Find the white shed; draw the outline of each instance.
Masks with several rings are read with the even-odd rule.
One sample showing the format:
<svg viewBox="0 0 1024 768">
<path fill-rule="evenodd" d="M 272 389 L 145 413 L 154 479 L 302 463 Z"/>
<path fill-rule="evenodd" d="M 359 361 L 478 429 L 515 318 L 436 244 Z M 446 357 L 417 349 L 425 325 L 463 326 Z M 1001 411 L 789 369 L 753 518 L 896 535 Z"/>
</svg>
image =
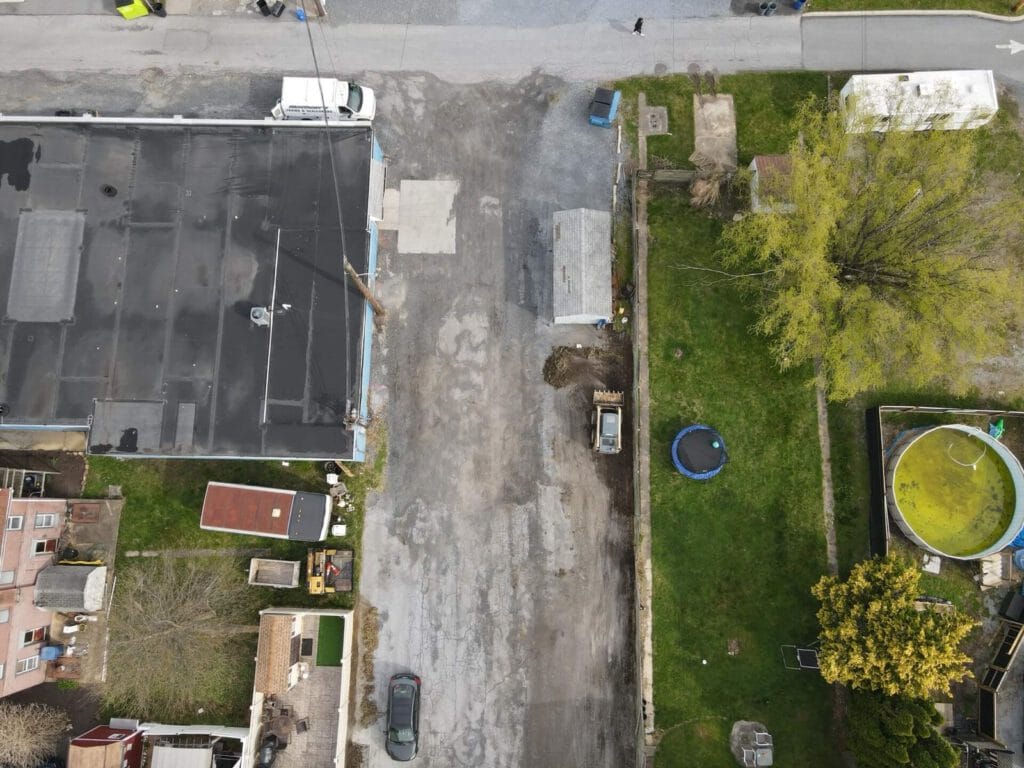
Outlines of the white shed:
<svg viewBox="0 0 1024 768">
<path fill-rule="evenodd" d="M 954 70 L 946 71 L 861 75 L 853 75 L 840 92 L 840 106 L 846 122 L 847 131 L 858 133 L 893 130 L 949 130 L 980 127 L 990 121 L 998 111 L 998 100 L 992 70 Z"/>
<path fill-rule="evenodd" d="M 553 311 L 555 324 L 596 324 L 602 321 L 609 322 L 612 316 L 612 285 L 611 214 L 606 211 L 581 208 L 554 212 L 553 217 Z"/>
</svg>

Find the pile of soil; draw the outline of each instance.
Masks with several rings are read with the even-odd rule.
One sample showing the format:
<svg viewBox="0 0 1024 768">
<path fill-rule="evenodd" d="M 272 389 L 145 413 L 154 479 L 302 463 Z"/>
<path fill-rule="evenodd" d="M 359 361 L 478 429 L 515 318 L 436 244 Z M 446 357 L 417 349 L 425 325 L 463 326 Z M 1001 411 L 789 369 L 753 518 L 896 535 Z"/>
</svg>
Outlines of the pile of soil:
<svg viewBox="0 0 1024 768">
<path fill-rule="evenodd" d="M 554 347 L 551 355 L 546 360 L 543 369 L 544 381 L 555 388 L 562 388 L 569 385 L 581 385 L 600 388 L 613 386 L 607 382 L 608 376 L 616 361 L 616 355 L 613 351 L 590 347 L 579 348 L 564 346 Z"/>
</svg>

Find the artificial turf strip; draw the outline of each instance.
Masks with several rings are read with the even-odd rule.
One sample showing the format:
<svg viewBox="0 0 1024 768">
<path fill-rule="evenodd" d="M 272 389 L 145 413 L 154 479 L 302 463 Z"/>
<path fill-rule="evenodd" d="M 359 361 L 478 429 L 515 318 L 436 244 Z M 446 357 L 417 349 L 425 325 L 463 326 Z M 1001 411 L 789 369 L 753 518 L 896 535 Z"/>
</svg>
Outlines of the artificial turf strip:
<svg viewBox="0 0 1024 768">
<path fill-rule="evenodd" d="M 339 616 L 321 616 L 319 620 L 318 635 L 316 655 L 316 665 L 320 667 L 335 667 L 340 666 L 343 653 L 343 639 L 344 619 Z"/>
</svg>

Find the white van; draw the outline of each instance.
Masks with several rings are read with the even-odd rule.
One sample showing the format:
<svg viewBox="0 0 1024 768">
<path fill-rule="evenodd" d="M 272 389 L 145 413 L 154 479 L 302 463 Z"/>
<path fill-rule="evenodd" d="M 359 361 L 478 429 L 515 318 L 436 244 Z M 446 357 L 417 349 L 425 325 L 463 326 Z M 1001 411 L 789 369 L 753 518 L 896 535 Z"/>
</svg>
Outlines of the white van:
<svg viewBox="0 0 1024 768">
<path fill-rule="evenodd" d="M 373 90 L 355 84 L 328 78 L 283 77 L 281 98 L 272 110 L 272 114 L 275 119 L 324 121 L 325 111 L 329 121 L 372 120 L 375 115 L 376 102 Z"/>
</svg>

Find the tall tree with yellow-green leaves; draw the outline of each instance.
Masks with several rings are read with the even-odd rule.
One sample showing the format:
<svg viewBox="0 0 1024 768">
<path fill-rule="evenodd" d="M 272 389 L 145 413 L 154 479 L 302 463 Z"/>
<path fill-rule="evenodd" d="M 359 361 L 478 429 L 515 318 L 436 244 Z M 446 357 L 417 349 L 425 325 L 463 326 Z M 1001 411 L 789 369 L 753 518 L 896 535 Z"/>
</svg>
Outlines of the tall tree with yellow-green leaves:
<svg viewBox="0 0 1024 768">
<path fill-rule="evenodd" d="M 957 390 L 966 388 L 972 364 L 1006 348 L 1008 335 L 1023 315 L 1021 263 L 1024 252 L 1020 193 L 1014 184 L 1013 169 L 984 170 L 979 152 L 984 136 L 971 130 L 848 133 L 836 105 L 813 100 L 802 105 L 794 127 L 799 136 L 788 152 L 792 169 L 767 190 L 769 212 L 747 215 L 725 227 L 721 248 L 725 265 L 751 278 L 760 312 L 757 330 L 770 337 L 774 356 L 783 369 L 816 360 L 830 399 L 844 399 L 892 380 L 915 386 L 939 383 Z"/>
<path fill-rule="evenodd" d="M 840 683 L 856 690 L 870 690 L 888 695 L 925 699 L 937 693 L 948 693 L 951 683 L 967 677 L 970 658 L 959 647 L 977 623 L 959 610 L 915 609 L 915 601 L 920 595 L 920 572 L 912 565 L 894 557 L 865 560 L 855 566 L 845 581 L 833 576 L 823 577 L 812 589 L 812 593 L 821 603 L 817 616 L 821 627 L 819 661 L 823 678 L 829 682 Z"/>
</svg>

